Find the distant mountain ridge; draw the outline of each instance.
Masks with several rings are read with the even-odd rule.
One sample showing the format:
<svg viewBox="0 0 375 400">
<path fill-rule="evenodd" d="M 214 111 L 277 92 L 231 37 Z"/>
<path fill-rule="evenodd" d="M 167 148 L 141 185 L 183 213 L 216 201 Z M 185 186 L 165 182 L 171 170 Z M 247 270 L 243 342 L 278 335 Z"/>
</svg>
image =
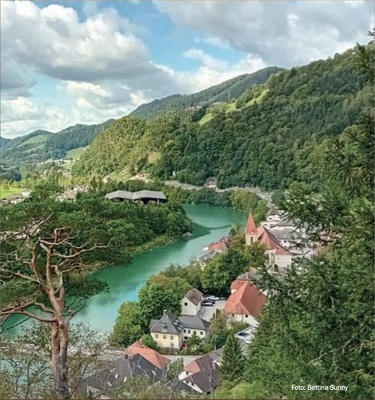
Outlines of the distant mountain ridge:
<svg viewBox="0 0 375 400">
<path fill-rule="evenodd" d="M 282 68 L 272 66 L 260 70 L 254 73 L 241 75 L 194 94 L 186 95 L 177 94 L 158 99 L 142 105 L 130 113 L 131 116 L 150 119 L 163 115 L 169 112 L 178 112 L 190 107 L 199 106 L 209 106 L 216 102 L 229 102 L 240 97 L 248 89 L 253 86 L 265 83 L 269 77 L 271 75 L 282 70 Z"/>
<path fill-rule="evenodd" d="M 98 134 L 108 127 L 114 120 L 109 120 L 103 123 L 94 125 L 86 125 L 78 124 L 67 128 L 61 131 L 54 133 L 44 130 L 37 130 L 27 135 L 11 139 L 3 139 L 0 143 L 2 147 L 2 161 L 8 164 L 15 165 L 45 161 L 49 159 L 60 159 L 66 157 L 68 151 L 78 148 L 88 146 Z"/>
</svg>

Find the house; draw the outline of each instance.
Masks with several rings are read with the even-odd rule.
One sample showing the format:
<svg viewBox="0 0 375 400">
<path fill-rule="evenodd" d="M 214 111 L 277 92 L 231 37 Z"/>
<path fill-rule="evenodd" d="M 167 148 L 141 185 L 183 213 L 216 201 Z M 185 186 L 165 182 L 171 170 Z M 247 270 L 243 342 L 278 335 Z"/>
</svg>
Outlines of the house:
<svg viewBox="0 0 375 400">
<path fill-rule="evenodd" d="M 17 204 L 23 201 L 24 199 L 25 198 L 21 195 L 16 194 L 6 197 L 8 198 L 2 199 L 8 202 L 8 204 Z"/>
<path fill-rule="evenodd" d="M 189 290 L 182 300 L 181 301 L 181 314 L 185 315 L 189 315 L 196 316 L 199 311 L 201 307 L 201 302 L 203 299 L 203 295 L 198 289 L 194 288 L 194 289 Z"/>
<path fill-rule="evenodd" d="M 140 369 L 147 375 L 151 378 L 158 377 L 156 378 L 162 379 L 166 377 L 166 370 L 168 363 L 169 365 L 170 360 L 156 351 L 143 344 L 139 341 L 136 341 L 124 351 L 125 358 L 134 361 L 134 360 L 138 361 L 134 364 L 138 369 Z"/>
<path fill-rule="evenodd" d="M 203 339 L 208 338 L 209 333 L 209 329 L 210 323 L 204 320 L 197 315 L 180 315 L 179 319 L 183 327 L 183 336 L 184 340 L 188 340 L 195 333 L 199 339 Z"/>
<path fill-rule="evenodd" d="M 200 265 L 203 270 L 205 263 L 209 260 L 213 258 L 219 254 L 221 254 L 221 251 L 217 251 L 216 250 L 212 251 L 205 251 L 200 254 L 196 259 Z"/>
<path fill-rule="evenodd" d="M 177 350 L 181 348 L 183 341 L 183 327 L 180 321 L 176 316 L 169 312 L 164 311 L 162 318 L 159 320 L 151 320 L 149 327 L 150 329 L 150 333 L 152 337 L 158 345 L 158 346 L 162 348 L 177 349 Z"/>
<path fill-rule="evenodd" d="M 225 306 L 224 311 L 228 316 L 236 321 L 245 322 L 252 326 L 257 326 L 261 310 L 265 304 L 268 297 L 254 285 L 247 280 L 235 280 L 231 286 L 231 294 Z"/>
<path fill-rule="evenodd" d="M 167 201 L 167 199 L 163 192 L 158 191 L 144 190 L 139 191 L 135 192 L 131 192 L 122 190 L 119 190 L 105 194 L 105 198 L 114 201 L 122 201 L 126 200 L 137 201 L 141 201 L 146 204 L 150 201 L 154 201 L 158 203 Z"/>
<path fill-rule="evenodd" d="M 292 261 L 292 254 L 285 248 L 281 245 L 273 234 L 265 226 L 261 225 L 257 227 L 253 218 L 252 214 L 250 214 L 248 220 L 245 230 L 246 241 L 246 245 L 251 245 L 254 243 L 259 243 L 263 245 L 265 249 L 267 256 L 267 264 L 269 269 L 274 272 L 281 272 L 290 266 Z"/>
<path fill-rule="evenodd" d="M 215 189 L 216 191 L 217 187 L 217 180 L 214 178 L 209 178 L 207 179 L 206 180 L 204 186 L 208 188 Z"/>
<path fill-rule="evenodd" d="M 144 345 L 137 341 L 127 348 L 122 356 L 114 362 L 109 363 L 106 368 L 91 376 L 83 380 L 80 389 L 81 396 L 88 396 L 105 399 L 113 398 L 115 388 L 121 384 L 124 384 L 130 378 L 137 376 L 147 376 L 150 380 L 150 384 L 160 381 L 166 381 L 167 366 L 170 360 L 152 349 Z"/>
<path fill-rule="evenodd" d="M 207 261 L 213 258 L 219 254 L 221 254 L 227 251 L 231 240 L 230 236 L 225 236 L 221 238 L 220 237 L 219 241 L 211 243 L 208 247 L 204 248 L 202 253 L 197 257 L 197 260 L 203 269 L 204 266 Z"/>
<path fill-rule="evenodd" d="M 205 355 L 196 359 L 186 366 L 183 372 L 179 375 L 179 379 L 189 386 L 195 391 L 201 394 L 209 394 L 218 387 L 221 378 L 219 364 L 216 353 L 212 352 Z"/>
<path fill-rule="evenodd" d="M 267 228 L 269 229 L 276 225 L 280 222 L 282 221 L 282 215 L 281 211 L 276 208 L 271 208 L 268 212 L 266 216 L 266 221 L 262 222 L 261 224 Z"/>
<path fill-rule="evenodd" d="M 215 251 L 218 253 L 222 253 L 228 250 L 228 245 L 223 241 L 220 241 L 212 243 L 208 246 L 208 251 Z"/>
</svg>

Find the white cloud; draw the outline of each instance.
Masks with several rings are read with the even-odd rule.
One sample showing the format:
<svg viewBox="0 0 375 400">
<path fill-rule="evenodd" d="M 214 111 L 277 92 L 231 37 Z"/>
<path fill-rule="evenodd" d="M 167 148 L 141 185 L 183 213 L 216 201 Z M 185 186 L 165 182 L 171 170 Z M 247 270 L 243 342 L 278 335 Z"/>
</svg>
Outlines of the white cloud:
<svg viewBox="0 0 375 400">
<path fill-rule="evenodd" d="M 154 3 L 166 13 L 177 25 L 189 28 L 202 36 L 202 40 L 219 47 L 226 46 L 262 58 L 268 65 L 289 66 L 303 64 L 318 58 L 325 58 L 335 53 L 354 45 L 357 41 L 362 42 L 366 41 L 366 32 L 372 28 L 374 11 L 372 2 L 347 2 L 285 1 L 281 2 L 257 1 L 232 2 L 228 1 L 212 2 L 164 2 L 158 1 Z"/>
<path fill-rule="evenodd" d="M 58 5 L 50 5 L 44 8 L 29 2 L 1 2 L 1 59 L 9 59 L 19 67 L 27 65 L 30 70 L 58 79 L 72 81 L 98 82 L 105 80 L 123 80 L 131 82 L 138 82 L 142 77 L 147 76 L 148 80 L 156 86 L 169 83 L 170 76 L 150 62 L 150 57 L 147 48 L 143 42 L 131 32 L 133 24 L 129 21 L 119 16 L 115 9 L 106 9 L 97 14 L 88 16 L 85 21 L 80 22 L 77 13 L 74 9 Z M 5 76 L 3 81 L 8 81 Z"/>
<path fill-rule="evenodd" d="M 178 76 L 181 82 L 185 82 L 190 89 L 190 92 L 196 92 L 230 79 L 242 74 L 251 73 L 266 67 L 266 65 L 263 60 L 258 57 L 248 56 L 237 62 L 232 64 L 215 58 L 205 53 L 203 50 L 194 48 L 188 50 L 183 53 L 185 57 L 199 60 L 201 64 L 197 71 L 187 73 L 181 72 Z"/>
<path fill-rule="evenodd" d="M 195 71 L 175 70 L 169 66 L 154 62 L 146 45 L 141 38 L 146 29 L 121 16 L 114 8 L 99 9 L 96 3 L 82 5 L 82 16 L 67 5 L 47 5 L 23 1 L 1 2 L 1 46 L 2 134 L 9 137 L 27 133 L 35 129 L 45 129 L 56 131 L 76 123 L 98 123 L 110 118 L 117 118 L 130 112 L 140 104 L 175 93 L 193 93 L 244 73 L 250 73 L 269 65 L 289 66 L 332 55 L 366 39 L 366 32 L 373 23 L 373 14 L 368 2 L 351 1 L 318 3 L 308 2 L 158 2 L 157 7 L 164 10 L 179 28 L 187 27 L 195 32 L 197 47 L 181 51 L 181 57 L 197 60 L 199 65 Z M 59 106 L 59 98 L 52 104 L 42 104 L 40 99 L 31 97 L 32 88 L 42 75 L 53 79 L 64 95 L 72 98 L 70 106 Z M 214 57 L 200 48 L 201 43 L 242 52 L 244 57 L 239 61 L 231 63 Z"/>
<path fill-rule="evenodd" d="M 20 132 L 31 132 L 38 129 L 43 129 L 55 132 L 66 127 L 69 120 L 64 109 L 50 105 L 41 107 L 29 98 L 20 96 L 12 99 L 1 100 L 1 112 L 2 122 L 1 126 L 2 136 L 10 138 L 18 136 Z"/>
</svg>

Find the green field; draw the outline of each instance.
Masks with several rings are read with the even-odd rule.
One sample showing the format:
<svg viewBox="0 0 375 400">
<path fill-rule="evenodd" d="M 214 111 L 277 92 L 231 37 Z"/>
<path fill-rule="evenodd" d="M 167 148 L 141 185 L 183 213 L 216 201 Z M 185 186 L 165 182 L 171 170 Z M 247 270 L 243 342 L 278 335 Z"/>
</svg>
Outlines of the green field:
<svg viewBox="0 0 375 400">
<path fill-rule="evenodd" d="M 42 143 L 46 142 L 47 138 L 47 135 L 38 135 L 29 139 L 23 143 L 22 144 L 22 145 L 29 144 L 38 143 Z"/>
<path fill-rule="evenodd" d="M 202 125 L 208 122 L 213 118 L 213 114 L 211 113 L 207 113 L 209 114 L 204 115 L 199 122 L 200 125 Z"/>
<path fill-rule="evenodd" d="M 74 160 L 75 160 L 79 159 L 81 155 L 85 152 L 88 147 L 89 146 L 84 146 L 86 147 L 81 147 L 74 149 L 68 151 L 66 155 L 66 158 L 70 158 Z"/>
<path fill-rule="evenodd" d="M 228 107 L 226 111 L 228 113 L 232 112 L 237 110 L 235 102 L 231 103 L 228 103 Z"/>
<path fill-rule="evenodd" d="M 26 188 L 10 187 L 6 187 L 0 186 L 0 198 L 2 199 L 8 197 L 12 195 L 21 193 L 22 192 L 27 190 Z"/>
<path fill-rule="evenodd" d="M 245 107 L 252 106 L 255 102 L 255 101 L 259 104 L 261 103 L 265 95 L 268 93 L 269 89 L 264 89 L 257 98 L 253 99 L 248 102 L 247 102 Z"/>
</svg>

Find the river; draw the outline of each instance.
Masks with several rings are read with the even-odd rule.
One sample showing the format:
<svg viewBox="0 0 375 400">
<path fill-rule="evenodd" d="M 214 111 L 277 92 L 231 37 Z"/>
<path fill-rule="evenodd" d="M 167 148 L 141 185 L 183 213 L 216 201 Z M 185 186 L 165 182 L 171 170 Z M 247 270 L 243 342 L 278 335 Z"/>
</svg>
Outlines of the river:
<svg viewBox="0 0 375 400">
<path fill-rule="evenodd" d="M 138 291 L 151 275 L 159 273 L 171 264 L 186 264 L 201 252 L 202 248 L 228 234 L 233 224 L 237 223 L 244 225 L 247 217 L 245 213 L 231 209 L 218 207 L 199 205 L 185 205 L 184 207 L 193 224 L 193 237 L 188 240 L 180 240 L 172 244 L 159 247 L 137 255 L 129 267 L 111 267 L 95 272 L 96 277 L 108 283 L 109 292 L 103 292 L 89 299 L 84 309 L 80 311 L 74 319 L 75 322 L 85 322 L 103 333 L 110 332 L 115 322 L 118 310 L 121 304 L 126 301 L 137 301 Z M 15 316 L 7 321 L 5 328 L 14 325 L 21 316 Z M 6 334 L 14 335 L 18 333 L 22 325 L 6 330 Z"/>
</svg>

